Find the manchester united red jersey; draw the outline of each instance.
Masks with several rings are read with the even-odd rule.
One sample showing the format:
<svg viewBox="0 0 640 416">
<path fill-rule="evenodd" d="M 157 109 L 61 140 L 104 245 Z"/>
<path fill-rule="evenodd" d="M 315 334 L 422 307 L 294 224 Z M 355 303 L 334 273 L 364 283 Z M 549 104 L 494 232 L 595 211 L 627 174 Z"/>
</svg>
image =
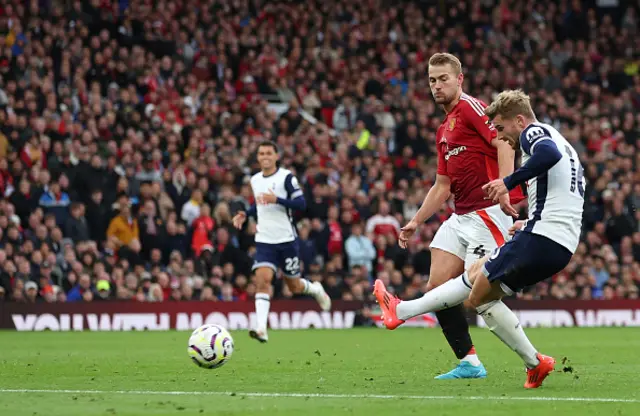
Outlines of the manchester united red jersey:
<svg viewBox="0 0 640 416">
<path fill-rule="evenodd" d="M 497 150 L 491 143 L 497 134 L 495 128 L 488 122 L 488 118 L 484 113 L 485 103 L 475 98 L 463 93 L 458 103 L 447 115 L 437 132 L 438 165 L 437 174 L 449 176 L 451 183 L 451 190 L 454 195 L 455 209 L 456 214 L 461 215 L 494 205 L 492 201 L 486 199 L 481 186 L 499 177 Z M 524 199 L 523 191 L 519 188 L 515 188 L 510 194 L 512 204 L 518 203 Z"/>
</svg>

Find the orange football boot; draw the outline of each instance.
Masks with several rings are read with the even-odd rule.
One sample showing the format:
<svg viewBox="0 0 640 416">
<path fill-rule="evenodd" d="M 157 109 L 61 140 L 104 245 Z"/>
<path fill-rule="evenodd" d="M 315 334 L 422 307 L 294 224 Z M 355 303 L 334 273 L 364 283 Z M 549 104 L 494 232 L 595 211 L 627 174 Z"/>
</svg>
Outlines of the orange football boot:
<svg viewBox="0 0 640 416">
<path fill-rule="evenodd" d="M 537 357 L 539 360 L 539 365 L 532 369 L 527 369 L 527 380 L 523 387 L 527 388 L 537 388 L 541 386 L 545 378 L 554 370 L 554 366 L 557 361 L 552 357 L 546 356 L 538 353 Z"/>
<path fill-rule="evenodd" d="M 385 285 L 381 280 L 377 279 L 374 284 L 374 288 L 373 292 L 382 310 L 382 314 L 383 322 L 387 329 L 392 330 L 396 328 L 405 322 L 404 320 L 398 318 L 396 312 L 397 305 L 402 301 L 387 291 Z"/>
</svg>

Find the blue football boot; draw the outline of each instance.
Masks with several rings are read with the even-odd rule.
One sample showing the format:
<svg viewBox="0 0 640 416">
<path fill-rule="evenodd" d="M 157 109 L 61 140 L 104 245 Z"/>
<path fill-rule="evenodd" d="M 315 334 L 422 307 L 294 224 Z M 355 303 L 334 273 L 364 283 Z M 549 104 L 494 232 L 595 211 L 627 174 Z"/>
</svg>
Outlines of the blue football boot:
<svg viewBox="0 0 640 416">
<path fill-rule="evenodd" d="M 464 379 L 483 378 L 487 378 L 487 372 L 485 368 L 482 364 L 475 366 L 470 363 L 466 361 L 462 361 L 454 369 L 447 373 L 435 377 L 435 379 L 443 380 L 452 379 Z"/>
</svg>

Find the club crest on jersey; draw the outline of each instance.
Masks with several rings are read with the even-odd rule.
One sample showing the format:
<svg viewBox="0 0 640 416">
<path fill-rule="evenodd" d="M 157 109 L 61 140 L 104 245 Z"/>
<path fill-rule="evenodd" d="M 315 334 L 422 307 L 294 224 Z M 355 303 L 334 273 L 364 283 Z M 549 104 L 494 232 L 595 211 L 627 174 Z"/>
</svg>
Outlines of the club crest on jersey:
<svg viewBox="0 0 640 416">
<path fill-rule="evenodd" d="M 456 123 L 456 119 L 454 116 L 449 122 L 448 130 L 451 131 L 453 131 L 455 127 Z"/>
</svg>

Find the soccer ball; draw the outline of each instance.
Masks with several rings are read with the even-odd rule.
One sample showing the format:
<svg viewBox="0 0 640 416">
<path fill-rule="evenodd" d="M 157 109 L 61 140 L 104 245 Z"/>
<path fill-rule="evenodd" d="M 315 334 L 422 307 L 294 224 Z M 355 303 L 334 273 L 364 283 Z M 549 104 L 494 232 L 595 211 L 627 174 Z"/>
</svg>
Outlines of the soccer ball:
<svg viewBox="0 0 640 416">
<path fill-rule="evenodd" d="M 231 358 L 234 348 L 233 340 L 229 332 L 224 328 L 218 325 L 206 324 L 194 330 L 189 339 L 188 346 L 188 353 L 193 362 L 200 367 L 208 369 L 214 369 L 222 366 Z"/>
</svg>

